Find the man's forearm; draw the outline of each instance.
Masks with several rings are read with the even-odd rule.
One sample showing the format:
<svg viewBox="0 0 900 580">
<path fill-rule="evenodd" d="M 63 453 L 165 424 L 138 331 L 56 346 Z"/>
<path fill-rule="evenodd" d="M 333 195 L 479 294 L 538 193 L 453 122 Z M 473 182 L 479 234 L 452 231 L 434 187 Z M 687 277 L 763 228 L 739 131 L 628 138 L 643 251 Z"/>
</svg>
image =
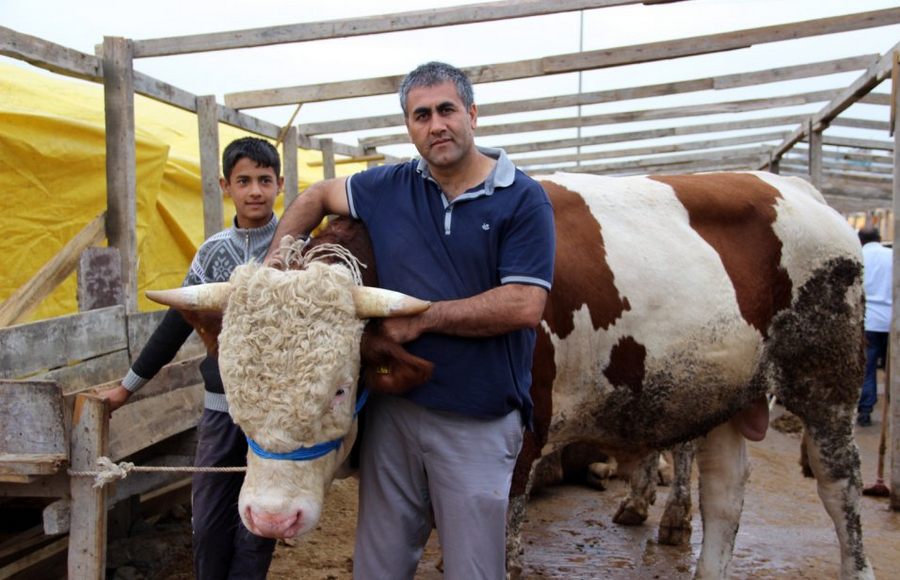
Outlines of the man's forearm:
<svg viewBox="0 0 900 580">
<path fill-rule="evenodd" d="M 388 337 L 402 343 L 412 340 L 424 333 L 430 332 L 470 337 L 496 336 L 524 328 L 534 327 L 540 322 L 547 296 L 547 290 L 536 286 L 515 284 L 507 284 L 466 299 L 434 302 L 424 313 L 411 317 L 390 318 L 383 321 L 383 328 Z"/>
</svg>

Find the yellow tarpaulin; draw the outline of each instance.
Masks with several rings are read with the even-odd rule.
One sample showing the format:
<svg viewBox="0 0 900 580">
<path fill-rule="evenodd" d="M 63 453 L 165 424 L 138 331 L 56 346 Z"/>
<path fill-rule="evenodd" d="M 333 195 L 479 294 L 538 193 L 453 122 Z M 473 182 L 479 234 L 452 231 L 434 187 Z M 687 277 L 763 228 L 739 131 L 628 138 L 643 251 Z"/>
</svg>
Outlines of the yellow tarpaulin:
<svg viewBox="0 0 900 580">
<path fill-rule="evenodd" d="M 0 303 L 25 283 L 76 234 L 106 208 L 106 190 L 103 86 L 0 63 L 0 184 L 0 210 L 7 224 L 0 236 Z M 135 102 L 137 194 L 138 296 L 141 311 L 159 308 L 142 296 L 145 290 L 179 286 L 197 248 L 203 239 L 203 218 L 197 118 L 194 114 L 136 95 Z M 75 276 L 71 276 L 23 320 L 35 320 L 77 312 Z M 308 163 L 321 161 L 320 151 L 299 151 L 300 190 L 322 177 L 322 168 L 309 167 Z M 245 132 L 220 124 L 219 139 L 221 149 Z M 338 165 L 342 176 L 360 169 L 362 164 Z M 225 197 L 225 224 L 231 224 L 233 207 Z M 278 196 L 275 212 L 281 215 L 283 196 Z"/>
</svg>

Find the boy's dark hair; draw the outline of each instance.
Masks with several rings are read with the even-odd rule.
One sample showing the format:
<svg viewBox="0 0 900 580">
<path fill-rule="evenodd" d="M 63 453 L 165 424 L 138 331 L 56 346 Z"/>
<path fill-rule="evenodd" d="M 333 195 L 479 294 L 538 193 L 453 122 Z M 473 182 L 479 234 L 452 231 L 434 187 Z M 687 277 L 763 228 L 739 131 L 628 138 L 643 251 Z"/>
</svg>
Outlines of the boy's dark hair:
<svg viewBox="0 0 900 580">
<path fill-rule="evenodd" d="M 861 229 L 858 233 L 861 245 L 864 245 L 871 242 L 881 242 L 881 238 L 879 228 L 872 226 L 868 226 Z"/>
<path fill-rule="evenodd" d="M 223 175 L 228 182 L 234 167 L 241 158 L 248 158 L 255 162 L 258 166 L 266 168 L 270 167 L 274 170 L 276 177 L 280 177 L 280 157 L 275 147 L 267 141 L 254 137 L 244 137 L 232 141 L 225 149 L 222 157 Z"/>
<path fill-rule="evenodd" d="M 474 95 L 471 81 L 461 70 L 451 65 L 442 62 L 432 61 L 417 67 L 406 76 L 399 87 L 399 94 L 401 106 L 404 115 L 408 115 L 407 106 L 408 94 L 411 89 L 418 87 L 431 87 L 448 81 L 455 84 L 457 93 L 467 112 L 474 102 Z"/>
</svg>

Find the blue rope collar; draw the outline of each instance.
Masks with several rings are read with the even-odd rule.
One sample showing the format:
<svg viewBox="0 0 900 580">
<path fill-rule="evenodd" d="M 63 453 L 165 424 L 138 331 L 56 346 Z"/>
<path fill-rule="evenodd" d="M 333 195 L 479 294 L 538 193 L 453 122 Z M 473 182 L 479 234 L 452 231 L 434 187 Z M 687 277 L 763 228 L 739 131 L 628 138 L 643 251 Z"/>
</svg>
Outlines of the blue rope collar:
<svg viewBox="0 0 900 580">
<path fill-rule="evenodd" d="M 248 447 L 258 456 L 267 459 L 305 461 L 316 459 L 322 457 L 339 448 L 344 438 L 343 437 L 326 442 L 317 444 L 310 447 L 301 447 L 289 452 L 283 453 L 275 453 L 266 451 L 248 436 L 247 437 Z M 354 413 L 354 418 L 359 414 L 368 397 L 369 393 L 368 389 L 363 389 L 357 401 Z"/>
</svg>

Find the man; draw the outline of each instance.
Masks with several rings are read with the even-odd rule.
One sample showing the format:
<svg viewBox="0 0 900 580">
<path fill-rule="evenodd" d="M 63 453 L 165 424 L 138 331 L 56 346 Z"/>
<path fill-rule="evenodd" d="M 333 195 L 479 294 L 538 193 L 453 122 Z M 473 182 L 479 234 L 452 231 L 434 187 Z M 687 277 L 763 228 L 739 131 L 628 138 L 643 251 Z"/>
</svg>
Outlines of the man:
<svg viewBox="0 0 900 580">
<path fill-rule="evenodd" d="M 432 301 L 432 307 L 418 316 L 382 320 L 384 334 L 406 345 L 410 352 L 436 363 L 432 380 L 401 397 L 377 395 L 368 408 L 360 462 L 360 507 L 354 562 L 355 579 L 412 578 L 432 526 L 432 512 L 443 549 L 445 579 L 503 578 L 505 574 L 505 534 L 507 499 L 514 465 L 531 412 L 530 373 L 535 336 L 552 278 L 555 243 L 552 208 L 541 186 L 516 169 L 502 150 L 477 149 L 473 140 L 478 116 L 469 79 L 456 67 L 431 61 L 410 72 L 399 89 L 408 134 L 422 158 L 313 184 L 284 214 L 275 236 L 275 245 L 284 234 L 305 235 L 327 214 L 351 215 L 365 222 L 372 240 L 380 286 Z"/>
<path fill-rule="evenodd" d="M 886 360 L 890 329 L 892 302 L 892 271 L 893 251 L 881 245 L 881 236 L 877 227 L 867 226 L 860 230 L 859 238 L 862 245 L 866 312 L 865 316 L 866 368 L 858 409 L 857 423 L 861 426 L 871 426 L 871 411 L 877 401 L 877 383 L 876 379 L 878 360 Z"/>
</svg>

